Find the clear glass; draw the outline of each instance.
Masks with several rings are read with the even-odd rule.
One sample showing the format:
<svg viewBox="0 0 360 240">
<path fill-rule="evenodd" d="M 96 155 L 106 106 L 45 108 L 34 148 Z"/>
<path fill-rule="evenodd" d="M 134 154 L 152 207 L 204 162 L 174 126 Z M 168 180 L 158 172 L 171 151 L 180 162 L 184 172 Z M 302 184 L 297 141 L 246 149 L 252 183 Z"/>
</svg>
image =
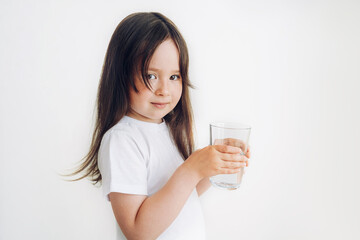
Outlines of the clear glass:
<svg viewBox="0 0 360 240">
<path fill-rule="evenodd" d="M 210 145 L 228 145 L 238 147 L 240 147 L 242 151 L 241 155 L 245 155 L 247 150 L 248 144 L 251 128 L 249 125 L 238 123 L 232 123 L 219 122 L 210 124 Z M 241 168 L 240 172 L 233 174 L 220 174 L 209 178 L 213 186 L 229 190 L 234 190 L 240 187 L 244 173 L 244 168 Z"/>
</svg>

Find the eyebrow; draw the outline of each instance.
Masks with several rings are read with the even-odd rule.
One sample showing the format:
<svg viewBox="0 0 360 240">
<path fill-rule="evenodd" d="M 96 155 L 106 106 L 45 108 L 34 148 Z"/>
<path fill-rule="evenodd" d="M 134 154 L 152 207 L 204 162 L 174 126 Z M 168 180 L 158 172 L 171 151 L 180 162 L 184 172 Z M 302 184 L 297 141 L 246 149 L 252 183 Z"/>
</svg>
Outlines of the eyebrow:
<svg viewBox="0 0 360 240">
<path fill-rule="evenodd" d="M 148 70 L 152 71 L 156 71 L 157 72 L 161 71 L 161 69 L 155 68 L 149 68 Z M 180 70 L 173 70 L 170 72 L 179 73 L 180 73 Z"/>
</svg>

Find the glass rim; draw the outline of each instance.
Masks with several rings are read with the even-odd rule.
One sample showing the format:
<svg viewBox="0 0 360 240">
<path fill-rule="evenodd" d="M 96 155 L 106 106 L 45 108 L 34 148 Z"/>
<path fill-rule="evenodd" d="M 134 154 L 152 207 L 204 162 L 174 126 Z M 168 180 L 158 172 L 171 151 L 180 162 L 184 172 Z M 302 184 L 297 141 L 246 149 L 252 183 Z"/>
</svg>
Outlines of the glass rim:
<svg viewBox="0 0 360 240">
<path fill-rule="evenodd" d="M 250 125 L 237 122 L 212 122 L 214 123 L 210 123 L 210 127 L 222 128 L 227 129 L 247 130 L 251 130 L 251 126 Z"/>
</svg>

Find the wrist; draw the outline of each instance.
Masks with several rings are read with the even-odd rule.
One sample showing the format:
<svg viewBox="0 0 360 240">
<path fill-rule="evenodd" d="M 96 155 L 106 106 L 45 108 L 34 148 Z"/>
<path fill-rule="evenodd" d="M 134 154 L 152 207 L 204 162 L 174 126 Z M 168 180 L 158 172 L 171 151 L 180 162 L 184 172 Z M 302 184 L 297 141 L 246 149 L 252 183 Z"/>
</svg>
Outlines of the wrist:
<svg viewBox="0 0 360 240">
<path fill-rule="evenodd" d="M 203 179 L 203 175 L 202 177 L 201 174 L 192 167 L 190 162 L 186 161 L 179 167 L 187 174 L 189 178 L 196 182 L 196 184 Z"/>
</svg>

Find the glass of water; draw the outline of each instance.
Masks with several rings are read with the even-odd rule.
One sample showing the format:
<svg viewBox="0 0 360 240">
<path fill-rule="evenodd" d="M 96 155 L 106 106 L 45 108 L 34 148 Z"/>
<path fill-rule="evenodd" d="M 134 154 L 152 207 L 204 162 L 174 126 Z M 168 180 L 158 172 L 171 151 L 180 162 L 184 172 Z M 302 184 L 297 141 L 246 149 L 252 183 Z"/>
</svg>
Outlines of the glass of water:
<svg viewBox="0 0 360 240">
<path fill-rule="evenodd" d="M 243 151 L 239 154 L 245 155 L 248 147 L 248 144 L 251 128 L 249 125 L 238 123 L 232 123 L 219 122 L 210 124 L 210 145 L 228 145 L 238 147 Z M 233 174 L 221 174 L 210 177 L 210 181 L 213 186 L 229 190 L 234 190 L 240 187 L 240 186 L 244 172 L 244 168 L 241 168 L 240 172 Z"/>
</svg>

